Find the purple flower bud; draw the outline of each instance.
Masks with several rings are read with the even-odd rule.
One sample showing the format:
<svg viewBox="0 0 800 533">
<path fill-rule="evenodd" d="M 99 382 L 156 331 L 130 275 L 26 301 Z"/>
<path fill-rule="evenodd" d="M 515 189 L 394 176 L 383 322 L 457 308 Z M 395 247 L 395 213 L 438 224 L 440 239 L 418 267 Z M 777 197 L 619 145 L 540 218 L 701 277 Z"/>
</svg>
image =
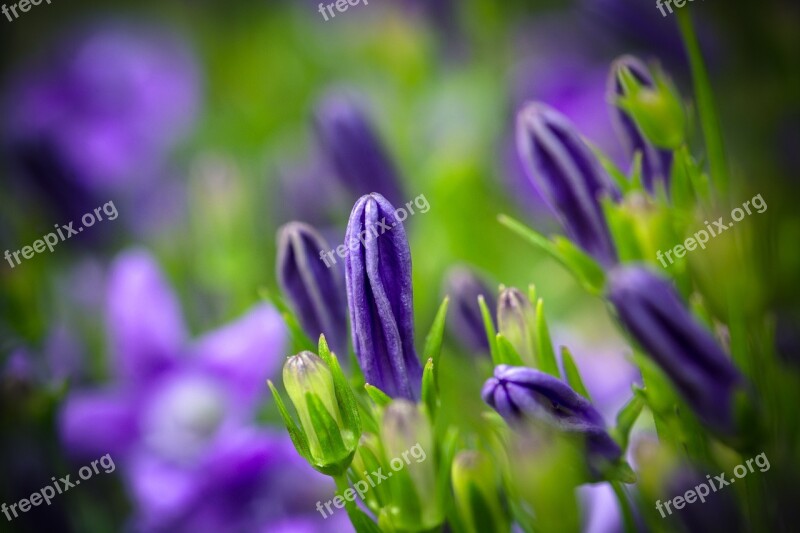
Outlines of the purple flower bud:
<svg viewBox="0 0 800 533">
<path fill-rule="evenodd" d="M 277 276 L 280 287 L 294 309 L 305 332 L 315 341 L 321 333 L 325 335 L 334 352 L 344 357 L 347 353 L 347 330 L 345 304 L 340 279 L 335 268 L 328 267 L 321 258 L 321 254 L 329 250 L 329 246 L 322 236 L 311 226 L 298 222 L 290 222 L 280 228 L 278 240 Z"/>
<path fill-rule="evenodd" d="M 614 461 L 620 458 L 622 453 L 621 448 L 607 433 L 602 417 L 589 401 L 577 393 L 568 385 L 559 379 L 543 372 L 530 368 L 499 365 L 495 367 L 494 377 L 488 379 L 482 390 L 482 396 L 485 402 L 493 408 L 507 421 L 512 424 L 522 422 L 527 419 L 543 421 L 565 432 L 585 436 L 590 465 L 597 466 L 605 460 Z"/>
<path fill-rule="evenodd" d="M 322 99 L 316 107 L 314 120 L 318 138 L 323 151 L 338 178 L 355 197 L 375 191 L 385 196 L 393 203 L 402 203 L 403 196 L 398 173 L 392 160 L 365 111 L 358 104 L 354 96 L 345 92 L 331 92 Z"/>
<path fill-rule="evenodd" d="M 624 93 L 619 78 L 620 70 L 624 68 L 628 69 L 638 82 L 647 87 L 655 87 L 653 79 L 646 65 L 636 57 L 626 55 L 617 59 L 612 63 L 608 83 L 608 100 L 610 104 L 611 117 L 620 140 L 630 157 L 634 156 L 637 151 L 642 154 L 642 180 L 647 190 L 653 193 L 656 180 L 662 181 L 667 186 L 670 177 L 672 161 L 672 151 L 660 149 L 648 142 L 631 117 L 614 102 Z"/>
<path fill-rule="evenodd" d="M 489 353 L 489 344 L 484 327 L 482 314 L 478 302 L 478 297 L 483 296 L 490 311 L 494 312 L 496 306 L 494 292 L 473 271 L 466 267 L 460 266 L 451 269 L 446 276 L 445 285 L 445 291 L 451 300 L 448 321 L 448 327 L 453 338 L 470 352 Z"/>
<path fill-rule="evenodd" d="M 410 250 L 402 222 L 396 217 L 394 207 L 379 193 L 362 196 L 356 203 L 350 216 L 344 244 L 350 248 L 345 261 L 348 302 L 354 350 L 367 382 L 379 388 L 392 397 L 400 397 L 414 400 L 419 398 L 422 370 L 414 348 L 413 303 Z"/>
<path fill-rule="evenodd" d="M 669 281 L 640 266 L 617 267 L 609 273 L 607 293 L 622 322 L 634 338 L 672 380 L 678 390 L 704 423 L 723 433 L 731 433 L 734 428 L 734 394 L 744 380 L 727 355 L 708 330 L 694 319 Z"/>
<path fill-rule="evenodd" d="M 517 116 L 517 147 L 527 175 L 559 219 L 570 237 L 582 248 L 606 267 L 616 263 L 616 253 L 599 200 L 600 196 L 606 194 L 617 200 L 619 194 L 595 156 L 567 118 L 559 112 L 543 103 L 535 102 L 524 106 Z"/>
</svg>

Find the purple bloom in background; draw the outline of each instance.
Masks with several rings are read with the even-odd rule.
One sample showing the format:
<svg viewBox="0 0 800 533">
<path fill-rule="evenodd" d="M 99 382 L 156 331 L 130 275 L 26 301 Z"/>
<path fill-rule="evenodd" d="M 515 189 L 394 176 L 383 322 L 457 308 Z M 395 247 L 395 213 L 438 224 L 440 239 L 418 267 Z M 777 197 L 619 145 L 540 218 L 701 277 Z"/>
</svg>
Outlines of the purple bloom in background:
<svg viewBox="0 0 800 533">
<path fill-rule="evenodd" d="M 194 58 L 184 43 L 171 34 L 152 28 L 121 24 L 89 26 L 57 43 L 45 61 L 18 74 L 4 95 L 3 144 L 21 175 L 57 207 L 78 215 L 95 206 L 97 199 L 107 201 L 109 197 L 146 191 L 163 174 L 165 158 L 192 125 L 199 101 L 198 73 Z"/>
<path fill-rule="evenodd" d="M 395 209 L 381 194 L 373 193 L 359 199 L 353 208 L 346 231 L 345 244 L 349 250 L 345 260 L 348 303 L 354 349 L 367 383 L 374 385 L 393 398 L 419 399 L 422 369 L 414 347 L 413 304 L 410 249 L 402 223 L 395 214 Z"/>
<path fill-rule="evenodd" d="M 123 253 L 112 266 L 108 290 L 108 317 L 114 379 L 102 389 L 73 391 L 65 401 L 59 417 L 60 438 L 70 453 L 85 459 L 111 454 L 134 502 L 134 527 L 148 531 L 195 532 L 227 532 L 252 531 L 297 512 L 313 513 L 313 503 L 332 489 L 295 452 L 288 438 L 254 427 L 253 420 L 266 381 L 281 365 L 286 334 L 280 315 L 268 305 L 256 305 L 238 320 L 193 341 L 188 338 L 177 300 L 152 257 L 142 250 Z"/>
<path fill-rule="evenodd" d="M 709 331 L 704 328 L 690 313 L 669 281 L 641 266 L 616 267 L 609 273 L 607 293 L 618 313 L 621 321 L 633 337 L 671 379 L 680 393 L 702 421 L 715 430 L 727 434 L 735 433 L 734 406 L 734 395 L 744 384 L 744 379 Z"/>
<path fill-rule="evenodd" d="M 402 204 L 404 199 L 400 178 L 395 165 L 365 110 L 361 106 L 354 95 L 346 92 L 328 92 L 315 107 L 314 123 L 319 142 L 324 155 L 340 181 L 350 193 L 353 199 L 372 192 L 378 192 L 394 204 Z"/>
<path fill-rule="evenodd" d="M 339 357 L 346 358 L 347 352 L 347 329 L 346 306 L 343 290 L 337 270 L 326 265 L 321 258 L 321 253 L 331 250 L 329 245 L 315 229 L 308 225 L 300 222 L 290 222 L 279 229 L 278 237 L 277 278 L 284 295 L 290 302 L 308 336 L 314 341 L 323 333 L 334 351 Z"/>
<path fill-rule="evenodd" d="M 565 116 L 545 104 L 537 102 L 528 104 L 520 110 L 517 120 L 517 146 L 528 176 L 556 214 L 570 237 L 582 248 L 606 267 L 616 263 L 616 253 L 599 200 L 601 195 L 607 195 L 616 200 L 619 194 L 595 156 Z"/>
<path fill-rule="evenodd" d="M 520 423 L 529 418 L 545 422 L 566 433 L 579 435 L 585 438 L 590 466 L 595 470 L 599 469 L 603 462 L 615 461 L 621 457 L 622 450 L 606 431 L 603 418 L 591 403 L 558 378 L 532 368 L 499 365 L 495 367 L 494 376 L 487 380 L 482 390 L 482 398 L 507 421 L 512 424 Z"/>
<path fill-rule="evenodd" d="M 619 137 L 628 154 L 632 158 L 637 151 L 642 154 L 642 176 L 643 182 L 648 191 L 653 192 L 657 181 L 661 181 L 664 185 L 668 186 L 671 171 L 672 159 L 672 151 L 660 149 L 648 142 L 631 117 L 614 102 L 618 97 L 623 96 L 622 87 L 619 77 L 620 70 L 626 68 L 644 87 L 654 87 L 653 79 L 646 65 L 640 59 L 627 55 L 615 60 L 612 64 L 608 80 L 608 100 L 611 114 Z"/>
<path fill-rule="evenodd" d="M 490 312 L 494 313 L 496 307 L 494 291 L 469 268 L 462 266 L 450 268 L 445 277 L 445 292 L 450 298 L 450 305 L 447 324 L 451 335 L 464 349 L 476 353 L 488 353 L 489 346 L 478 301 L 478 296 L 483 296 Z M 493 320 L 496 326 L 496 320 L 493 316 Z"/>
</svg>

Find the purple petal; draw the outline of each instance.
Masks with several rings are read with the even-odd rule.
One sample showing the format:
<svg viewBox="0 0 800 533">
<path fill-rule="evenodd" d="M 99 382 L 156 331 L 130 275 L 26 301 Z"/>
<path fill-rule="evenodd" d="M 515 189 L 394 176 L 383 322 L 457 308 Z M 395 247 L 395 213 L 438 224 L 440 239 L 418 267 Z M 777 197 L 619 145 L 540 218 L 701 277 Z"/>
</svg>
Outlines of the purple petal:
<svg viewBox="0 0 800 533">
<path fill-rule="evenodd" d="M 150 378 L 171 366 L 182 349 L 186 338 L 185 328 L 178 301 L 154 259 L 147 251 L 135 250 L 121 254 L 113 263 L 110 274 L 107 300 L 108 310 L 108 322 L 116 372 L 119 377 L 140 381 Z"/>
<path fill-rule="evenodd" d="M 238 320 L 206 335 L 197 340 L 191 351 L 200 368 L 224 383 L 231 395 L 238 398 L 247 405 L 252 405 L 264 391 L 264 383 L 280 366 L 285 355 L 286 341 L 286 330 L 282 319 L 275 309 L 265 304 L 261 304 L 254 307 Z"/>
<path fill-rule="evenodd" d="M 119 391 L 102 391 L 98 392 L 80 392 L 70 395 L 65 401 L 59 414 L 59 435 L 68 452 L 81 457 L 98 457 L 108 453 L 119 458 L 136 443 L 139 437 L 140 431 L 135 397 Z"/>
</svg>

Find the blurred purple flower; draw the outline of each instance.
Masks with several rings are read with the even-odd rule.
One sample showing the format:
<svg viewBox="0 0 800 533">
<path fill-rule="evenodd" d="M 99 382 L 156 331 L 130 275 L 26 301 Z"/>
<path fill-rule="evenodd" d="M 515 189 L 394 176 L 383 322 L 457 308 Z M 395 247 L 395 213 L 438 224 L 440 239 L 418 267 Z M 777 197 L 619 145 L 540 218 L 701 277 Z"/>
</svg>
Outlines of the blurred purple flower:
<svg viewBox="0 0 800 533">
<path fill-rule="evenodd" d="M 352 199 L 374 192 L 380 193 L 394 204 L 402 204 L 404 199 L 401 182 L 396 166 L 364 108 L 360 104 L 355 95 L 344 91 L 329 91 L 317 104 L 314 115 L 314 125 L 324 156 L 335 172 L 339 180 L 350 193 Z"/>
<path fill-rule="evenodd" d="M 186 45 L 167 31 L 133 25 L 106 23 L 85 28 L 56 43 L 50 55 L 40 64 L 19 72 L 4 96 L 3 142 L 19 171 L 59 208 L 63 208 L 71 215 L 84 213 L 97 199 L 106 200 L 110 194 L 129 194 L 147 190 L 163 171 L 166 156 L 191 127 L 199 102 L 199 82 L 196 62 Z"/>
<path fill-rule="evenodd" d="M 482 295 L 490 312 L 494 314 L 496 307 L 496 299 L 493 290 L 469 268 L 464 266 L 450 268 L 445 278 L 444 291 L 450 298 L 450 310 L 447 324 L 451 335 L 464 349 L 474 353 L 489 353 L 489 345 L 484 326 L 482 314 L 478 302 L 478 297 Z M 493 321 L 496 327 L 497 320 L 493 317 Z"/>
<path fill-rule="evenodd" d="M 69 453 L 86 458 L 110 454 L 119 467 L 134 502 L 136 527 L 147 531 L 196 532 L 229 532 L 250 531 L 296 512 L 313 512 L 313 502 L 333 490 L 298 457 L 287 437 L 274 435 L 254 427 L 253 419 L 267 379 L 281 366 L 286 334 L 279 313 L 264 304 L 257 305 L 236 321 L 190 342 L 177 300 L 152 257 L 142 250 L 123 253 L 114 263 L 109 276 L 108 317 L 114 379 L 103 389 L 75 391 L 68 396 L 59 415 L 60 436 Z"/>
<path fill-rule="evenodd" d="M 511 424 L 521 423 L 530 418 L 543 421 L 569 434 L 578 435 L 585 438 L 590 466 L 595 474 L 601 469 L 604 462 L 615 461 L 621 457 L 622 450 L 606 431 L 603 418 L 591 403 L 558 378 L 531 368 L 497 365 L 494 371 L 494 376 L 487 380 L 482 390 L 482 399 Z"/>
<path fill-rule="evenodd" d="M 377 387 L 393 398 L 419 399 L 422 370 L 414 345 L 413 299 L 410 249 L 402 223 L 395 214 L 395 209 L 381 194 L 373 193 L 359 199 L 353 208 L 348 224 L 345 243 L 349 250 L 345 259 L 347 291 L 353 346 L 360 366 L 368 383 Z M 384 234 L 380 224 L 390 226 Z"/>
<path fill-rule="evenodd" d="M 606 195 L 616 200 L 620 194 L 596 157 L 566 117 L 548 105 L 538 102 L 531 102 L 521 109 L 517 117 L 517 146 L 528 177 L 536 186 L 572 239 L 582 248 L 604 266 L 610 266 L 617 262 L 616 251 L 600 203 L 601 196 Z"/>
<path fill-rule="evenodd" d="M 744 379 L 712 334 L 693 317 L 680 298 L 670 281 L 641 266 L 620 266 L 610 272 L 608 278 L 608 297 L 616 309 L 621 321 L 633 337 L 669 377 L 687 402 L 704 423 L 718 431 L 729 435 L 735 433 L 734 395 L 744 386 Z"/>
<path fill-rule="evenodd" d="M 640 59 L 627 55 L 615 60 L 612 64 L 608 79 L 607 100 L 609 104 L 609 109 L 620 139 L 627 152 L 628 156 L 632 158 L 637 151 L 641 153 L 642 161 L 642 175 L 643 183 L 648 191 L 655 192 L 655 181 L 660 181 L 668 187 L 671 170 L 672 160 L 672 151 L 660 149 L 648 142 L 629 114 L 622 110 L 615 102 L 618 97 L 623 96 L 622 87 L 619 78 L 620 69 L 627 68 L 640 84 L 646 87 L 654 87 L 654 81 L 647 66 Z"/>
</svg>

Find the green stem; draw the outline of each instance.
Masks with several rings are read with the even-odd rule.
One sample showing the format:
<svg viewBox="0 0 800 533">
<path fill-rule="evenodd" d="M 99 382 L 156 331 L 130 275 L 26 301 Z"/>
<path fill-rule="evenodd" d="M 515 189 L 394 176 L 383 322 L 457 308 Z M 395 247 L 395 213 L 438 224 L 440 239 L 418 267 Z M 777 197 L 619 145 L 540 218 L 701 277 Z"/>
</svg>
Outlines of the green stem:
<svg viewBox="0 0 800 533">
<path fill-rule="evenodd" d="M 615 481 L 610 482 L 610 483 L 619 502 L 623 518 L 624 530 L 627 533 L 635 533 L 636 529 L 632 511 L 624 489 L 619 482 Z"/>
<path fill-rule="evenodd" d="M 719 192 L 724 194 L 727 190 L 729 176 L 720 125 L 714 101 L 713 92 L 691 18 L 690 10 L 678 10 L 677 15 L 678 24 L 688 56 L 692 75 L 697 107 L 706 146 L 712 180 Z"/>
</svg>

